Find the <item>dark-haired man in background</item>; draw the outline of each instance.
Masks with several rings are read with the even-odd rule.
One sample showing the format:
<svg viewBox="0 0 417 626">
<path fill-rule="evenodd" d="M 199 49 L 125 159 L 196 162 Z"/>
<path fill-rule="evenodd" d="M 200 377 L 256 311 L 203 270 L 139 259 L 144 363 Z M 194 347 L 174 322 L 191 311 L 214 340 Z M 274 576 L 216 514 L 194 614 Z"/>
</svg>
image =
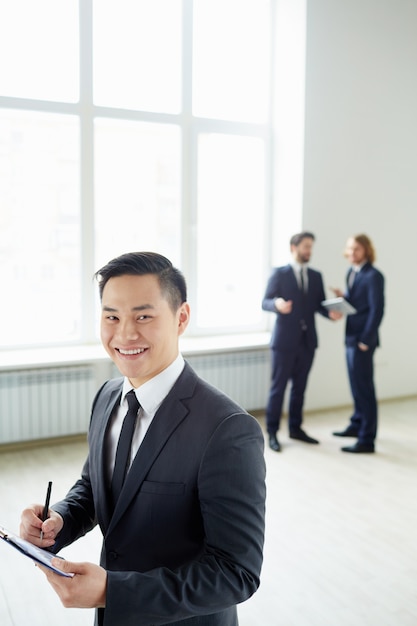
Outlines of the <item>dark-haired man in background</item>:
<svg viewBox="0 0 417 626">
<path fill-rule="evenodd" d="M 309 436 L 302 428 L 304 395 L 318 342 L 315 321 L 315 312 L 334 320 L 339 319 L 342 315 L 334 311 L 330 312 L 321 305 L 325 295 L 321 273 L 306 266 L 311 257 L 315 235 L 306 231 L 293 235 L 290 241 L 290 249 L 293 259 L 292 263 L 274 270 L 269 280 L 262 304 L 262 309 L 276 313 L 276 320 L 271 340 L 272 369 L 271 386 L 266 411 L 266 425 L 270 449 L 278 452 L 282 449 L 277 437 L 280 424 L 283 402 L 287 384 L 291 379 L 288 422 L 290 438 L 311 444 L 319 444 L 318 440 Z"/>
<path fill-rule="evenodd" d="M 101 566 L 53 559 L 53 563 L 64 571 L 74 573 L 74 578 L 67 578 L 43 568 L 49 581 L 66 607 L 97 607 L 96 623 L 105 626 L 143 626 L 169 624 L 179 626 L 238 626 L 236 605 L 250 597 L 258 588 L 263 552 L 265 496 L 265 469 L 262 432 L 256 420 L 230 399 L 198 377 L 179 352 L 178 340 L 188 325 L 190 313 L 184 277 L 165 257 L 154 253 L 127 253 L 113 260 L 97 272 L 102 306 L 101 339 L 106 350 L 123 375 L 104 384 L 94 400 L 89 431 L 89 453 L 80 478 L 62 501 L 52 506 L 47 520 L 42 522 L 42 504 L 32 505 L 22 513 L 21 536 L 36 545 L 57 552 L 99 524 L 103 535 Z M 133 425 L 133 434 L 125 438 L 127 423 Z"/>
</svg>

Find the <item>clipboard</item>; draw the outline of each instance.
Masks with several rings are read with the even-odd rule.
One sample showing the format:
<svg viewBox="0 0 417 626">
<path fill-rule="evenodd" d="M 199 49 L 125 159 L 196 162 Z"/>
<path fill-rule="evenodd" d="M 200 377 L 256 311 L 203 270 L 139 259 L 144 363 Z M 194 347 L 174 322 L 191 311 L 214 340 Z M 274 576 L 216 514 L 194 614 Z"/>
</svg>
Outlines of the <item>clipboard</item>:
<svg viewBox="0 0 417 626">
<path fill-rule="evenodd" d="M 22 554 L 34 561 L 50 569 L 61 576 L 68 577 L 73 577 L 74 573 L 66 573 L 52 565 L 50 561 L 58 555 L 38 547 L 10 532 L 0 526 L 0 538 L 5 543 L 17 550 Z"/>
<path fill-rule="evenodd" d="M 338 297 L 336 298 L 328 299 L 321 302 L 321 305 L 330 311 L 336 311 L 341 313 L 345 315 L 351 315 L 357 313 L 357 310 L 348 302 L 342 297 Z"/>
</svg>

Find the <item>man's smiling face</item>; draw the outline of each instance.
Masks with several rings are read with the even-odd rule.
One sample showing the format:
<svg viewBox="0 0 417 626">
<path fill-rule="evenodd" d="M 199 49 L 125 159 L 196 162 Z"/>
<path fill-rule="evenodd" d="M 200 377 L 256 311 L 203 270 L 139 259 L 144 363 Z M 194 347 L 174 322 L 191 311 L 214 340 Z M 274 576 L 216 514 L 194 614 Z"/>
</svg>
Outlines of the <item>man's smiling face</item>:
<svg viewBox="0 0 417 626">
<path fill-rule="evenodd" d="M 122 374 L 126 376 L 135 388 L 157 375 L 174 361 L 179 352 L 178 343 L 179 337 L 187 327 L 189 319 L 189 305 L 183 302 L 175 313 L 161 290 L 158 278 L 152 274 L 143 275 L 124 275 L 111 278 L 105 284 L 102 295 L 101 338 L 104 347 Z"/>
</svg>

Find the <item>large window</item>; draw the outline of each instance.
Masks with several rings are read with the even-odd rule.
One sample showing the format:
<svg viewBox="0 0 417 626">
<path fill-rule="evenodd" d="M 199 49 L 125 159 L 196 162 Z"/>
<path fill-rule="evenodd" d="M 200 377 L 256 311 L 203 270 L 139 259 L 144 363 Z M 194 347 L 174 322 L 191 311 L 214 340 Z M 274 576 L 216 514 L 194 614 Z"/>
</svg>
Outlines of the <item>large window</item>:
<svg viewBox="0 0 417 626">
<path fill-rule="evenodd" d="M 260 306 L 269 260 L 268 237 L 271 225 L 272 120 L 271 115 L 272 37 L 275 0 L 58 0 L 17 0 L 0 4 L 0 56 L 7 61 L 0 64 L 0 260 L 3 300 L 0 310 L 0 346 L 13 347 L 96 341 L 96 292 L 92 277 L 97 268 L 118 254 L 132 250 L 151 249 L 166 255 L 183 270 L 188 282 L 192 316 L 188 336 L 263 330 L 264 319 Z"/>
</svg>

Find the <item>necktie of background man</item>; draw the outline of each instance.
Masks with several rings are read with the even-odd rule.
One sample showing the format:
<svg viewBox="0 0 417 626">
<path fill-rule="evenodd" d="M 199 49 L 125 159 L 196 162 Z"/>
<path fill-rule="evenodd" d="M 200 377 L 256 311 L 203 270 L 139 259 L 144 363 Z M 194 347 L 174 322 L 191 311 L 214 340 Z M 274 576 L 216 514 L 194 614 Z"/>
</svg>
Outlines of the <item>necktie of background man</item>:
<svg viewBox="0 0 417 626">
<path fill-rule="evenodd" d="M 356 276 L 357 272 L 353 269 L 351 269 L 348 279 L 348 284 L 349 290 L 351 289 L 354 283 Z"/>
<path fill-rule="evenodd" d="M 303 293 L 305 293 L 305 284 L 304 275 L 304 271 L 303 267 L 301 267 L 300 274 L 300 287 Z"/>
</svg>

